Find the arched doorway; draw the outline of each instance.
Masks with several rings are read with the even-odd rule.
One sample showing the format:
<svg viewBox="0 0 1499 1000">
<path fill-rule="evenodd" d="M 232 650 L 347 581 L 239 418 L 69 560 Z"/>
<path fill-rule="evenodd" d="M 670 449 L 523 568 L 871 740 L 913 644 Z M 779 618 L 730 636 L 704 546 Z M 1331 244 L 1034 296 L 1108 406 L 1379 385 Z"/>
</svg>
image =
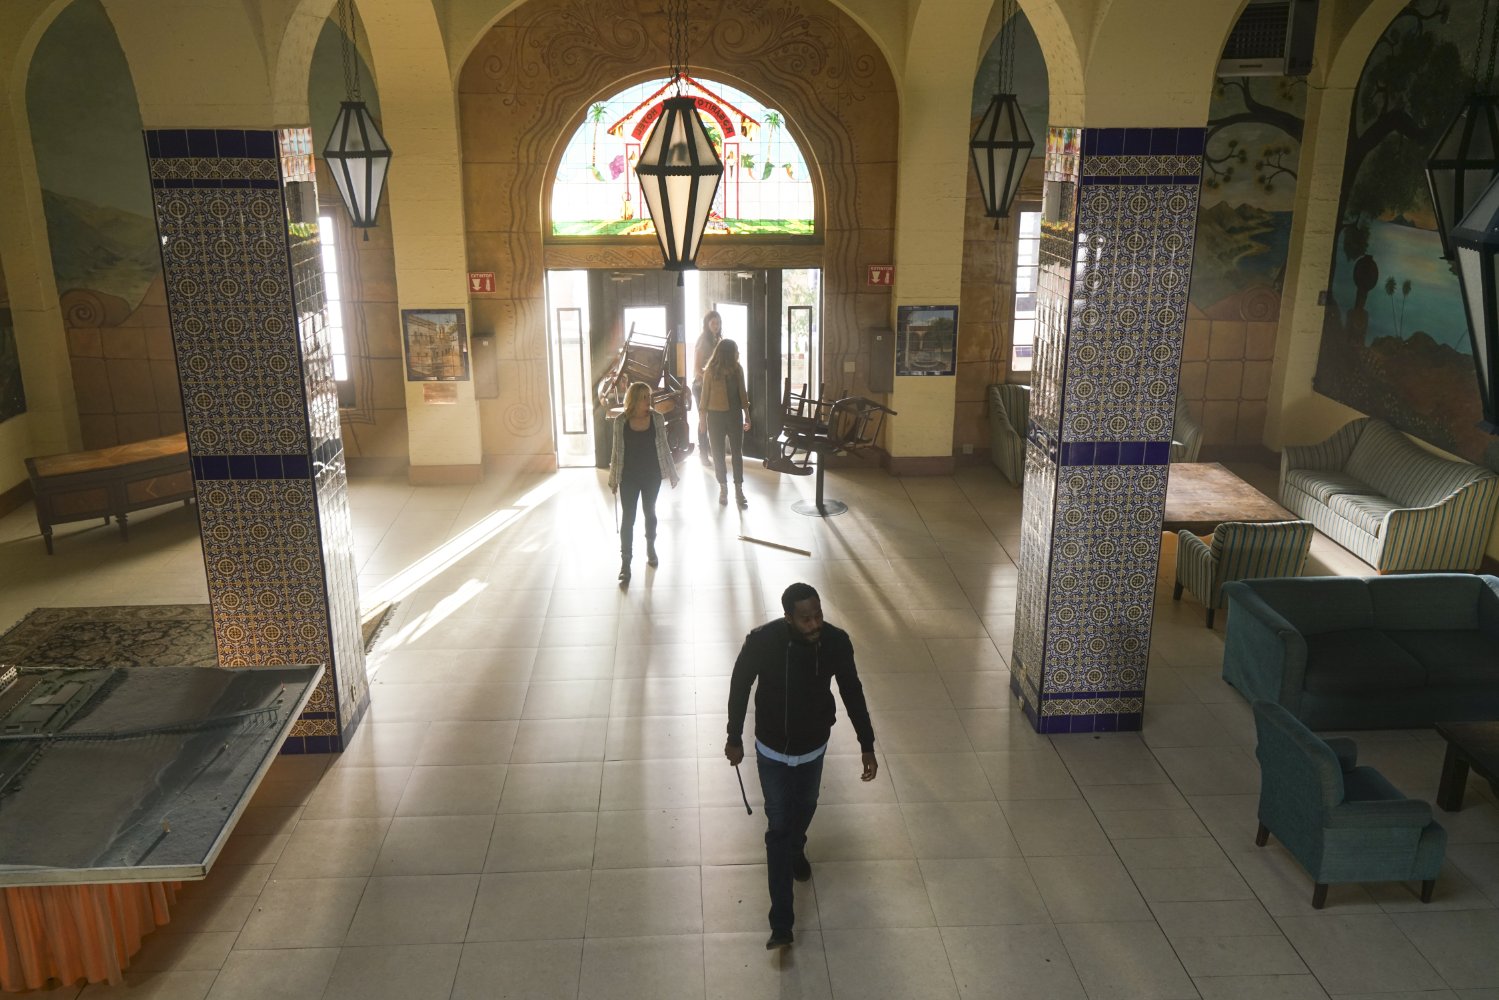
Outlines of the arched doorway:
<svg viewBox="0 0 1499 1000">
<path fill-rule="evenodd" d="M 741 268 L 707 268 L 682 275 L 637 268 L 548 269 L 546 299 L 551 414 L 559 466 L 607 464 L 608 448 L 592 388 L 616 360 L 625 342 L 664 344 L 663 364 L 687 383 L 706 359 L 694 356 L 695 344 L 709 310 L 721 315 L 724 336 L 737 342 L 745 365 L 752 403 L 752 430 L 745 445 L 751 455 L 762 455 L 764 439 L 779 429 L 773 414 L 786 377 L 796 385 L 816 384 L 820 370 L 821 272 L 818 268 L 789 269 L 752 264 Z M 735 260 L 735 241 L 800 239 L 816 241 L 816 189 L 802 150 L 786 128 L 786 114 L 727 84 L 684 75 L 678 79 L 645 80 L 589 105 L 558 161 L 551 187 L 547 229 L 551 243 L 594 245 L 621 239 L 655 248 L 654 229 L 644 208 L 634 164 L 665 99 L 680 90 L 692 98 L 726 169 L 709 215 L 708 238 L 724 243 L 725 264 Z"/>
</svg>

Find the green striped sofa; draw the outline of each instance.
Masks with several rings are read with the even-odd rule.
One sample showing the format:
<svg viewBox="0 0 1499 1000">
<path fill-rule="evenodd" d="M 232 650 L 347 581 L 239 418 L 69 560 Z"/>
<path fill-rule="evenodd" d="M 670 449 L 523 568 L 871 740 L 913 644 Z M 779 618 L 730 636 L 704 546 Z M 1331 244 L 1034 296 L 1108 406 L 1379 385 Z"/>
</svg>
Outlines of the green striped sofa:
<svg viewBox="0 0 1499 1000">
<path fill-rule="evenodd" d="M 1188 532 L 1177 534 L 1177 561 L 1174 599 L 1179 600 L 1185 588 L 1201 601 L 1206 609 L 1206 626 L 1212 628 L 1216 609 L 1224 607 L 1223 584 L 1228 581 L 1271 577 L 1299 577 L 1305 566 L 1313 533 L 1313 525 L 1308 521 L 1262 522 L 1228 522 L 1218 525 L 1207 542 Z"/>
<path fill-rule="evenodd" d="M 1445 459 L 1419 447 L 1387 423 L 1368 417 L 1354 420 L 1321 444 L 1286 447 L 1282 455 L 1280 502 L 1379 571 L 1474 571 L 1479 567 L 1499 497 L 1499 477 L 1489 470 L 1466 462 Z"/>
</svg>

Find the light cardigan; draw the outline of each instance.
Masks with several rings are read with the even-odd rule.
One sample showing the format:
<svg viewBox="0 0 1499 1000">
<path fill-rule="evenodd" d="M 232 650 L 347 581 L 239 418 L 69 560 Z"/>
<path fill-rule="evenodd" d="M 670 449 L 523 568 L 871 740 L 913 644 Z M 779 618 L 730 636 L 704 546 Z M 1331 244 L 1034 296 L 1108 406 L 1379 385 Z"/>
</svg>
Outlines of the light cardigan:
<svg viewBox="0 0 1499 1000">
<path fill-rule="evenodd" d="M 662 477 L 668 479 L 673 487 L 677 484 L 678 478 L 675 467 L 671 459 L 665 431 L 665 418 L 658 412 L 653 409 L 651 413 L 651 420 L 655 435 L 655 449 Z M 621 478 L 624 455 L 624 430 L 629 418 L 624 411 L 614 420 L 613 437 L 608 485 L 611 491 L 616 491 Z"/>
</svg>

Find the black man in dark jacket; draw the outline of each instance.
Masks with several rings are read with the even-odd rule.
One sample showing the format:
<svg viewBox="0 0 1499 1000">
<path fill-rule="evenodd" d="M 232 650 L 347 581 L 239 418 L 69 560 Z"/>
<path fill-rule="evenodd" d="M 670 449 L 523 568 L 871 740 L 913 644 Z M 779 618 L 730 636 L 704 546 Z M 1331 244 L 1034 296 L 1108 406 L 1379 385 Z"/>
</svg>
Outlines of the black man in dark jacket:
<svg viewBox="0 0 1499 1000">
<path fill-rule="evenodd" d="M 768 826 L 765 838 L 771 908 L 769 950 L 793 944 L 793 882 L 811 879 L 811 866 L 805 855 L 806 835 L 817 805 L 823 761 L 836 711 L 831 685 L 834 679 L 862 750 L 862 781 L 872 781 L 879 770 L 874 752 L 874 736 L 848 633 L 823 621 L 819 596 L 812 586 L 799 582 L 787 588 L 781 598 L 784 616 L 750 631 L 736 660 L 730 686 L 725 756 L 736 767 L 744 757 L 742 733 L 751 687 L 755 688 L 755 749 Z"/>
</svg>

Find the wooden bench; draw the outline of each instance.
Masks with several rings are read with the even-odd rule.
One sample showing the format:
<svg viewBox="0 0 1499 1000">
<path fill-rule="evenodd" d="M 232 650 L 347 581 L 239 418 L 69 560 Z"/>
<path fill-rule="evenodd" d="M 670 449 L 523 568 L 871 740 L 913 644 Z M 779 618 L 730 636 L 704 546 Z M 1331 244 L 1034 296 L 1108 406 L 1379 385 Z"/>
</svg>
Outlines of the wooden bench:
<svg viewBox="0 0 1499 1000">
<path fill-rule="evenodd" d="M 185 434 L 172 435 L 100 449 L 29 458 L 25 460 L 35 501 L 37 520 L 49 555 L 53 553 L 53 525 L 101 517 L 107 525 L 111 517 L 117 518 L 122 539 L 128 539 L 128 513 L 177 501 L 191 503 L 196 496 Z"/>
</svg>

